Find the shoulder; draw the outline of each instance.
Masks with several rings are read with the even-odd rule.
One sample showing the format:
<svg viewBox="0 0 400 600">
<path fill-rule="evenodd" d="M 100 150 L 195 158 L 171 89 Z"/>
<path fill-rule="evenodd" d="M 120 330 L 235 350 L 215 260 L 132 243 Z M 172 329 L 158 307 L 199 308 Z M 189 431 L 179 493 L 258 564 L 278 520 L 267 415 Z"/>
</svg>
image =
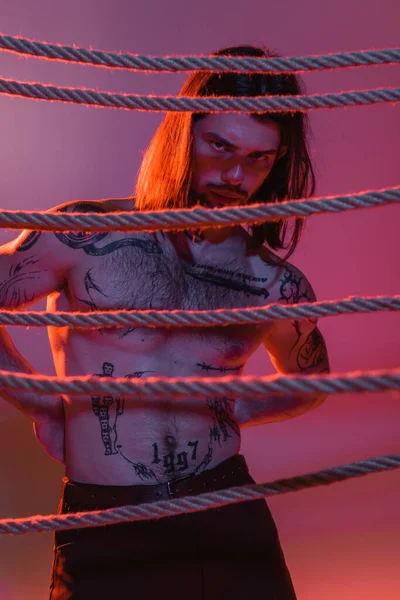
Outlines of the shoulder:
<svg viewBox="0 0 400 600">
<path fill-rule="evenodd" d="M 63 212 L 72 213 L 77 212 L 88 213 L 92 212 L 99 213 L 122 212 L 129 212 L 135 209 L 135 198 L 118 198 L 116 199 L 86 200 L 81 200 L 73 201 L 58 205 L 49 210 L 49 212 Z"/>
<path fill-rule="evenodd" d="M 270 287 L 271 302 L 279 302 L 285 304 L 295 304 L 303 302 L 313 302 L 317 299 L 314 290 L 309 280 L 302 270 L 289 261 L 284 261 L 268 249 L 264 247 L 260 252 L 260 257 L 262 264 L 261 268 L 268 276 Z"/>
<path fill-rule="evenodd" d="M 131 199 L 107 199 L 105 200 L 98 200 L 92 201 L 88 200 L 74 201 L 59 205 L 53 208 L 50 212 L 81 213 L 103 213 L 105 214 L 115 212 L 132 211 L 133 203 Z M 54 232 L 57 239 L 62 243 L 74 250 L 81 249 L 87 249 L 94 244 L 101 241 L 112 233 L 107 231 L 101 232 L 92 231 L 86 232 L 76 230 L 72 231 Z"/>
</svg>

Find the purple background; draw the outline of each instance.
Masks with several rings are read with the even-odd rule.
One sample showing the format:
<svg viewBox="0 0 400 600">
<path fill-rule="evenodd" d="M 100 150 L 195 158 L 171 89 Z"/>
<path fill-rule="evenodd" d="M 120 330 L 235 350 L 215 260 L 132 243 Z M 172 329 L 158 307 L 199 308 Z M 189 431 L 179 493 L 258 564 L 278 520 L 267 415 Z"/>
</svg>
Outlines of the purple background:
<svg viewBox="0 0 400 600">
<path fill-rule="evenodd" d="M 207 0 L 197 3 L 186 0 L 152 0 L 132 2 L 125 0 L 49 1 L 51 0 L 0 2 L 0 32 L 48 42 L 151 55 L 206 54 L 221 46 L 259 42 L 290 56 L 398 46 L 400 4 L 389 0 L 338 0 L 331 2 L 284 0 L 275 3 L 258 0 Z M 0 183 L 2 209 L 44 209 L 69 200 L 129 196 L 142 154 L 163 115 L 96 109 L 0 96 Z M 399 587 L 399 473 L 390 473 L 270 499 L 299 600 L 335 600 L 341 598 L 356 600 L 396 600 Z M 399 451 L 400 394 L 387 393 L 331 396 L 319 410 L 292 421 L 245 430 L 242 447 L 257 482 L 290 476 L 372 456 Z M 399 209 L 394 206 L 328 216 L 312 217 L 294 261 L 312 282 L 319 299 L 332 299 L 354 295 L 399 294 Z M 310 112 L 314 136 L 312 146 L 317 172 L 317 195 L 331 195 L 399 185 L 399 105 L 387 105 Z M 55 512 L 59 495 L 62 468 L 47 457 L 35 442 L 28 420 L 1 401 L 0 518 Z M 399 367 L 399 314 L 344 316 L 321 320 L 320 325 L 329 346 L 332 370 L 339 372 Z M 146 75 L 41 61 L 2 53 L 0 57 L 0 77 L 129 93 L 177 94 L 186 75 Z M 51 564 L 51 535 L 34 535 L 0 538 L 0 600 L 46 598 Z M 304 75 L 309 94 L 399 85 L 399 66 L 386 66 Z M 11 333 L 22 352 L 40 372 L 54 374 L 45 330 L 14 328 Z M 267 356 L 260 350 L 252 359 L 246 373 L 263 374 L 273 372 Z M 0 231 L 1 243 L 16 236 L 11 231 Z"/>
</svg>

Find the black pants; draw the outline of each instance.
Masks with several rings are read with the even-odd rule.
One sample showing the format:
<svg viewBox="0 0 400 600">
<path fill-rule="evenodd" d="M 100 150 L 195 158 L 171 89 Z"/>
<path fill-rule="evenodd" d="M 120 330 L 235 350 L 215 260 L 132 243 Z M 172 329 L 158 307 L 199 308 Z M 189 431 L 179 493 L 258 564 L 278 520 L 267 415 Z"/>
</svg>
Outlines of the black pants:
<svg viewBox="0 0 400 600">
<path fill-rule="evenodd" d="M 115 525 L 56 532 L 50 600 L 106 600 L 132 599 L 145 600 L 252 600 L 256 598 L 268 600 L 295 600 L 295 594 L 280 545 L 276 528 L 270 512 L 263 499 L 180 516 L 170 517 L 152 521 L 124 523 Z M 243 456 L 234 456 L 213 469 L 170 485 L 150 486 L 102 486 L 73 483 L 65 480 L 59 513 L 73 512 L 106 508 L 215 490 L 254 482 L 249 474 Z"/>
</svg>

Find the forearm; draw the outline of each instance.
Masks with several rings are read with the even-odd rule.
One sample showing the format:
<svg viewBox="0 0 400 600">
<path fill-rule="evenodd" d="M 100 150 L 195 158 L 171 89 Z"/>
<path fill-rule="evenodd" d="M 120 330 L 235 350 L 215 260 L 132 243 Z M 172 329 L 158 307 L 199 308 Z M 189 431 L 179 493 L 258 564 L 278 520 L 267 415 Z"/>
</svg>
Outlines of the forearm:
<svg viewBox="0 0 400 600">
<path fill-rule="evenodd" d="M 52 418 L 63 418 L 62 398 L 42 395 L 32 391 L 14 390 L 4 388 L 0 388 L 0 396 L 19 410 L 28 416 L 34 421 L 42 420 L 47 417 Z M 11 339 L 4 327 L 0 327 L 0 370 L 19 372 L 26 374 L 36 374 L 35 370 L 25 358 L 18 352 Z"/>
<path fill-rule="evenodd" d="M 241 428 L 290 419 L 301 415 L 320 406 L 328 395 L 320 393 L 311 394 L 306 394 L 280 395 L 276 394 L 265 399 L 238 399 L 235 403 L 235 417 Z"/>
</svg>

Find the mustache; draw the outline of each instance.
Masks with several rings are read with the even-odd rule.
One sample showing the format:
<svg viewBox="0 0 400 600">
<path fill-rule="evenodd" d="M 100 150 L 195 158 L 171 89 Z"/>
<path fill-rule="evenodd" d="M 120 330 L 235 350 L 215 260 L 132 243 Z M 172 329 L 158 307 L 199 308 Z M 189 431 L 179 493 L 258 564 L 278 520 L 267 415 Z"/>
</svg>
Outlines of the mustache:
<svg viewBox="0 0 400 600">
<path fill-rule="evenodd" d="M 208 187 L 209 192 L 210 191 L 225 197 L 235 199 L 242 200 L 246 200 L 248 196 L 247 193 L 237 189 L 224 186 L 212 186 Z"/>
</svg>

